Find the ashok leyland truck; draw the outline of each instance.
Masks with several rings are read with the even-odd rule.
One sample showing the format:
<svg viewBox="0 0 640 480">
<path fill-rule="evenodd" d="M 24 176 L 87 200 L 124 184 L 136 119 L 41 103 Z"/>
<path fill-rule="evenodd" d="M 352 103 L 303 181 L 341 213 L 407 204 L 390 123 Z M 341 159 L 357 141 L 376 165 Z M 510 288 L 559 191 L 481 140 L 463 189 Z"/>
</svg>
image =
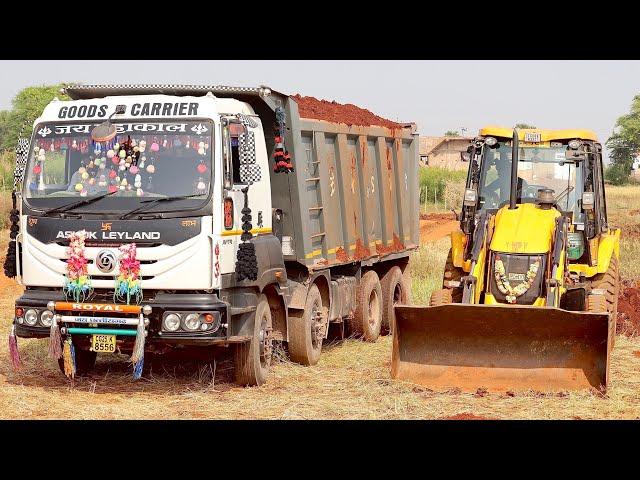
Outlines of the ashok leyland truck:
<svg viewBox="0 0 640 480">
<path fill-rule="evenodd" d="M 50 338 L 49 352 L 68 376 L 91 371 L 98 353 L 130 353 L 137 367 L 146 352 L 161 355 L 179 347 L 184 352 L 224 347 L 233 350 L 236 383 L 258 386 L 267 380 L 274 342 L 283 342 L 292 360 L 304 365 L 316 365 L 330 328 L 371 342 L 393 327 L 393 304 L 408 302 L 407 268 L 410 251 L 418 245 L 418 135 L 414 124 L 360 124 L 325 120 L 310 107 L 305 118 L 298 107 L 304 97 L 291 97 L 267 88 L 163 85 L 83 86 L 66 88 L 70 101 L 52 100 L 34 123 L 31 140 L 22 142 L 18 154 L 8 269 L 26 289 L 16 301 L 12 331 L 15 338 Z M 341 105 L 330 103 L 339 115 Z"/>
</svg>

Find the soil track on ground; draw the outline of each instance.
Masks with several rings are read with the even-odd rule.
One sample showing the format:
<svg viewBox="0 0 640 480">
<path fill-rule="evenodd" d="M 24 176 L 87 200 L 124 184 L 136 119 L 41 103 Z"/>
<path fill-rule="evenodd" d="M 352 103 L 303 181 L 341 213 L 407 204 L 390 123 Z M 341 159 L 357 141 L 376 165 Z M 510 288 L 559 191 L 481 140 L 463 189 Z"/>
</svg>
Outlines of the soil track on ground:
<svg viewBox="0 0 640 480">
<path fill-rule="evenodd" d="M 446 236 L 451 232 L 458 228 L 459 223 L 452 214 L 422 214 L 420 218 L 420 243 L 423 244 L 429 241 L 434 241 Z"/>
</svg>

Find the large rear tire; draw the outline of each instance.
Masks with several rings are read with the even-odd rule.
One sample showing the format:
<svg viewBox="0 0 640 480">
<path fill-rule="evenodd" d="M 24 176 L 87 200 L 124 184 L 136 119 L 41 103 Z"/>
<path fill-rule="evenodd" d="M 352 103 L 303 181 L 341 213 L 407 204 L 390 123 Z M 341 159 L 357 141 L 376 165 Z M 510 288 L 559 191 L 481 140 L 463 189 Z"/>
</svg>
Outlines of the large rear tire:
<svg viewBox="0 0 640 480">
<path fill-rule="evenodd" d="M 618 300 L 620 289 L 619 259 L 613 254 L 608 269 L 605 273 L 596 275 L 592 278 L 591 283 L 592 289 L 596 289 L 603 290 L 603 296 L 606 303 L 606 310 L 613 316 L 612 347 L 615 342 L 615 331 L 617 320 Z M 589 298 L 586 304 L 589 310 Z"/>
<path fill-rule="evenodd" d="M 264 294 L 259 297 L 259 301 L 254 314 L 253 336 L 249 342 L 236 344 L 234 352 L 234 359 L 235 379 L 237 384 L 244 386 L 258 386 L 264 384 L 270 369 L 273 347 L 273 341 L 271 333 L 272 329 L 272 318 L 267 298 Z"/>
<path fill-rule="evenodd" d="M 383 310 L 382 291 L 379 278 L 375 271 L 369 270 L 362 276 L 360 284 L 357 291 L 357 296 L 356 300 L 357 304 L 355 313 L 353 319 L 349 320 L 350 331 L 356 336 L 360 337 L 369 342 L 375 342 L 380 334 Z"/>
<path fill-rule="evenodd" d="M 409 298 L 407 285 L 404 280 L 402 271 L 399 266 L 394 266 L 386 272 L 381 281 L 382 296 L 383 302 L 383 310 L 381 331 L 383 334 L 392 333 L 395 319 L 394 306 L 397 304 L 409 304 Z"/>
<path fill-rule="evenodd" d="M 289 314 L 289 338 L 288 347 L 291 360 L 303 365 L 315 365 L 319 361 L 324 337 L 324 329 L 326 324 L 328 312 L 326 307 L 323 307 L 321 295 L 317 285 L 313 284 L 308 291 L 304 310 L 294 312 Z"/>
</svg>

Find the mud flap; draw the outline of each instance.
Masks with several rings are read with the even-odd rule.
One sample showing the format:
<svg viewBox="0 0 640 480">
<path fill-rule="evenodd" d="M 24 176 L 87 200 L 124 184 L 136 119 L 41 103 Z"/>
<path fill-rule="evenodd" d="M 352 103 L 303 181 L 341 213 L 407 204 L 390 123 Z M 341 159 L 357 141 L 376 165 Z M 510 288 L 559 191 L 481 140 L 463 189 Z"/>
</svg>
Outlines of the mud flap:
<svg viewBox="0 0 640 480">
<path fill-rule="evenodd" d="M 481 388 L 491 391 L 555 391 L 606 388 L 608 383 L 609 361 L 614 332 L 610 324 L 615 321 L 606 313 L 575 312 L 549 307 L 452 304 L 432 307 L 416 306 L 395 306 L 396 328 L 393 339 L 392 364 L 392 377 L 420 384 L 437 391 L 457 388 L 466 392 L 474 392 Z"/>
</svg>

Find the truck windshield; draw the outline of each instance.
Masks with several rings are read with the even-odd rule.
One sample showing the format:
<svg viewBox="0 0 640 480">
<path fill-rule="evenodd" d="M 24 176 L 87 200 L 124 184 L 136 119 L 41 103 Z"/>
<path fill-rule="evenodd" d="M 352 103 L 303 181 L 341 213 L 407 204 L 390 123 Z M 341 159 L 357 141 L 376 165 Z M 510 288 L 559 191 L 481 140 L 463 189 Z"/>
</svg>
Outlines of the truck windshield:
<svg viewBox="0 0 640 480">
<path fill-rule="evenodd" d="M 209 195 L 212 181 L 213 135 L 213 121 L 198 121 L 126 122 L 116 123 L 117 137 L 109 142 L 93 142 L 90 133 L 96 123 L 43 123 L 36 126 L 25 172 L 24 197 L 32 207 L 40 209 L 58 208 L 75 203 L 79 200 L 110 194 L 96 202 L 90 202 L 81 208 L 83 212 L 116 212 L 129 211 L 150 198 L 159 198 L 185 196 L 182 202 L 163 202 L 163 211 L 198 207 Z"/>
<path fill-rule="evenodd" d="M 518 158 L 518 203 L 528 203 L 535 202 L 538 190 L 544 188 L 552 189 L 557 200 L 557 207 L 563 211 L 574 211 L 578 193 L 575 188 L 579 183 L 576 178 L 580 171 L 574 162 L 566 161 L 565 156 L 566 146 L 561 145 L 556 147 L 520 147 Z M 511 176 L 511 164 L 512 148 L 509 143 L 503 143 L 492 149 L 488 148 L 484 149 L 481 172 L 480 209 L 497 209 L 509 203 Z"/>
</svg>

